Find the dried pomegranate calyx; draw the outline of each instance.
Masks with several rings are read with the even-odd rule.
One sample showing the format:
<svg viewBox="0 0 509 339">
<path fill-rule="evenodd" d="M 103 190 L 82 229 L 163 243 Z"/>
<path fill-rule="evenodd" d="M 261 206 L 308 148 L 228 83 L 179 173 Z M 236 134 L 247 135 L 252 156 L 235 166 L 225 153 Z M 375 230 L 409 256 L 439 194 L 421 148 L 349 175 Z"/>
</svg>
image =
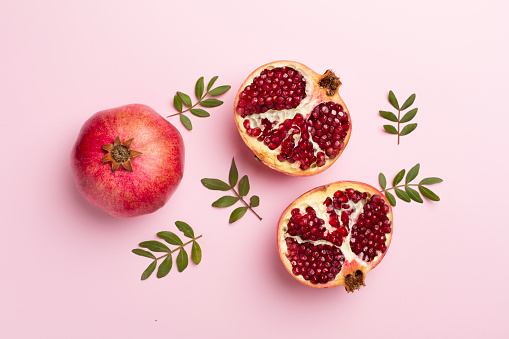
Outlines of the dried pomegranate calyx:
<svg viewBox="0 0 509 339">
<path fill-rule="evenodd" d="M 102 149 L 108 153 L 103 157 L 102 162 L 112 162 L 112 172 L 114 172 L 121 166 L 128 171 L 133 172 L 132 164 L 130 159 L 134 158 L 142 154 L 141 152 L 134 150 L 130 149 L 132 143 L 134 138 L 126 140 L 122 143 L 118 135 L 115 139 L 113 144 L 106 144 L 102 146 Z"/>
<path fill-rule="evenodd" d="M 339 78 L 339 77 L 336 76 L 332 70 L 327 70 L 324 74 L 323 78 L 320 79 L 318 83 L 319 86 L 326 89 L 326 94 L 329 96 L 333 96 L 335 95 L 337 90 L 341 85 L 342 84 Z"/>
<path fill-rule="evenodd" d="M 348 274 L 345 278 L 345 288 L 348 292 L 352 292 L 356 290 L 360 289 L 361 286 L 366 286 L 364 282 L 364 274 L 361 270 L 357 270 L 354 274 Z"/>
</svg>

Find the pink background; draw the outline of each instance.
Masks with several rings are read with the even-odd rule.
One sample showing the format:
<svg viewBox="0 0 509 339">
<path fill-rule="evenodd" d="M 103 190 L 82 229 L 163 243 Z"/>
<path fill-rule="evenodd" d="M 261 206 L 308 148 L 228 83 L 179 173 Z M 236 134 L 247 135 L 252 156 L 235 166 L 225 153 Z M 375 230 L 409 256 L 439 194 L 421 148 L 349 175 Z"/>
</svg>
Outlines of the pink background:
<svg viewBox="0 0 509 339">
<path fill-rule="evenodd" d="M 163 335 L 178 338 L 308 338 L 312 337 L 401 338 L 507 338 L 507 317 L 509 313 L 507 247 L 509 232 L 507 212 L 507 149 L 508 31 L 506 1 L 373 1 L 367 2 L 343 1 L 173 1 L 1 1 L 0 8 L 1 177 L 0 206 L 0 338 L 136 338 Z M 195 81 L 202 75 L 207 79 L 219 74 L 218 85 L 231 84 L 233 89 L 222 97 L 226 104 L 212 110 L 210 119 L 191 118 L 195 129 L 188 133 L 175 116 L 169 120 L 182 132 L 186 147 L 186 169 L 183 182 L 169 203 L 156 213 L 128 220 L 115 219 L 88 204 L 75 188 L 69 165 L 69 153 L 84 120 L 99 110 L 131 103 L 145 103 L 165 116 L 175 113 L 171 100 L 176 90 L 193 94 Z M 338 180 L 357 180 L 376 185 L 380 170 L 391 180 L 402 167 L 408 169 L 419 161 L 422 167 L 418 178 L 441 176 L 445 182 L 432 188 L 443 200 L 424 204 L 397 202 L 393 242 L 383 262 L 367 276 L 367 286 L 352 295 L 339 288 L 320 291 L 296 282 L 281 265 L 275 245 L 276 222 L 283 209 L 300 194 L 316 186 Z M 353 117 L 353 135 L 343 155 L 327 172 L 308 178 L 295 178 L 279 174 L 258 163 L 240 139 L 232 118 L 232 105 L 237 89 L 250 72 L 264 63 L 281 59 L 298 60 L 320 73 L 331 67 L 340 75 L 343 85 L 339 90 Z M 175 230 L 174 221 L 185 220 L 200 234 L 204 260 L 179 274 L 174 268 L 166 278 L 140 281 L 140 275 L 150 261 L 129 252 L 141 241 L 154 239 L 157 231 Z M 233 155 L 241 174 L 249 174 L 253 194 L 261 196 L 261 223 L 251 212 L 232 226 L 227 221 L 231 209 L 217 209 L 209 206 L 221 193 L 204 189 L 199 180 L 206 177 L 225 178 Z M 390 108 L 386 94 L 392 89 L 401 102 L 415 92 L 418 128 L 397 146 L 395 137 L 383 132 L 378 110 Z"/>
</svg>

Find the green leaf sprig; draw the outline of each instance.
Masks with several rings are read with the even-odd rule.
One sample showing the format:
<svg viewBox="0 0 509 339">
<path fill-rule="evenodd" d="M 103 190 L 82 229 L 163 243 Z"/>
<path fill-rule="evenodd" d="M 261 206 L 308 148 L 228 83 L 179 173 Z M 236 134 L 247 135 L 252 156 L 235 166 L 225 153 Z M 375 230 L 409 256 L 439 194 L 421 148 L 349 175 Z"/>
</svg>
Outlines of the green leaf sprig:
<svg viewBox="0 0 509 339">
<path fill-rule="evenodd" d="M 184 247 L 185 246 L 192 243 L 191 254 L 192 261 L 197 265 L 201 262 L 202 254 L 201 248 L 197 241 L 203 235 L 195 236 L 193 229 L 187 223 L 180 221 L 176 221 L 175 224 L 179 230 L 183 232 L 185 236 L 192 239 L 184 243 L 175 233 L 168 231 L 157 232 L 157 236 L 169 244 L 178 246 L 172 250 L 162 242 L 154 240 L 146 241 L 139 243 L 140 247 L 148 249 L 149 251 L 138 248 L 131 250 L 134 254 L 152 259 L 152 263 L 145 269 L 141 276 L 141 280 L 147 280 L 157 267 L 158 260 L 162 259 L 157 272 L 157 278 L 164 278 L 170 271 L 173 264 L 172 253 L 179 251 L 176 260 L 177 267 L 179 272 L 184 271 L 188 265 L 188 255 Z M 166 252 L 166 254 L 158 257 L 151 252 Z"/>
<path fill-rule="evenodd" d="M 180 115 L 180 119 L 185 128 L 192 131 L 192 124 L 190 119 L 184 113 L 189 111 L 192 114 L 201 118 L 209 117 L 211 115 L 205 110 L 200 108 L 196 108 L 197 105 L 207 108 L 211 108 L 219 106 L 223 104 L 223 101 L 213 98 L 205 98 L 208 96 L 217 96 L 225 93 L 232 87 L 228 85 L 219 86 L 212 89 L 212 87 L 219 76 L 214 76 L 208 83 L 205 93 L 204 77 L 200 77 L 197 81 L 195 87 L 195 94 L 198 100 L 194 105 L 190 97 L 190 96 L 182 92 L 177 91 L 174 97 L 173 103 L 178 112 L 178 113 L 168 116 L 169 117 Z M 184 110 L 184 106 L 188 107 Z"/>
<path fill-rule="evenodd" d="M 382 193 L 385 195 L 392 206 L 396 206 L 396 200 L 393 194 L 388 191 L 393 189 L 397 197 L 406 202 L 411 202 L 412 200 L 419 203 L 423 203 L 423 200 L 418 191 L 412 188 L 413 187 L 417 186 L 421 194 L 428 199 L 432 201 L 438 201 L 441 199 L 435 193 L 425 186 L 442 182 L 443 180 L 437 177 L 430 177 L 423 179 L 417 184 L 410 184 L 418 175 L 420 168 L 420 164 L 418 163 L 409 170 L 405 177 L 405 173 L 405 169 L 399 171 L 393 180 L 392 187 L 387 188 L 387 181 L 385 175 L 382 173 L 379 174 L 379 183 L 382 189 Z M 404 185 L 399 183 L 405 178 Z"/>
<path fill-rule="evenodd" d="M 259 206 L 260 198 L 256 195 L 251 196 L 248 203 L 243 199 L 249 194 L 250 186 L 248 176 L 244 175 L 239 182 L 238 178 L 239 174 L 233 157 L 229 173 L 229 184 L 219 179 L 205 178 L 201 180 L 202 184 L 207 188 L 211 190 L 228 191 L 232 191 L 235 196 L 225 195 L 212 203 L 212 207 L 229 207 L 240 201 L 244 204 L 244 206 L 238 207 L 231 212 L 229 222 L 230 224 L 238 220 L 244 216 L 248 209 L 252 211 L 260 221 L 262 219 L 254 210 L 253 208 Z"/>
<path fill-rule="evenodd" d="M 417 113 L 418 109 L 414 108 L 409 111 L 402 116 L 404 117 L 400 117 L 402 111 L 406 110 L 408 108 L 414 103 L 416 95 L 412 94 L 403 104 L 400 108 L 398 101 L 392 90 L 389 93 L 389 102 L 398 112 L 397 117 L 393 112 L 385 111 L 379 111 L 379 113 L 383 118 L 393 122 L 397 122 L 397 128 L 392 125 L 383 125 L 384 130 L 391 134 L 397 134 L 398 136 L 397 142 L 400 143 L 400 136 L 408 135 L 417 128 L 417 123 L 406 124 L 401 130 L 401 124 L 406 123 L 410 121 L 414 118 Z"/>
</svg>

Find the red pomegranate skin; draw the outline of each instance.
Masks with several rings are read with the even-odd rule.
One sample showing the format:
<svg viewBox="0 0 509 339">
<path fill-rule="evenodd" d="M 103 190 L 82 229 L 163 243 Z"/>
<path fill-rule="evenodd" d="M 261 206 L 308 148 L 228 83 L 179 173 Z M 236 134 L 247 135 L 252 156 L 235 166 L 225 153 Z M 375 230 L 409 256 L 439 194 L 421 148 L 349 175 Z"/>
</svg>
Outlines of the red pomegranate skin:
<svg viewBox="0 0 509 339">
<path fill-rule="evenodd" d="M 92 204 L 119 218 L 128 218 L 154 212 L 166 204 L 169 199 L 176 190 L 183 177 L 184 165 L 184 143 L 179 131 L 170 123 L 150 107 L 139 104 L 132 104 L 98 112 L 86 121 L 80 132 L 71 154 L 71 167 L 77 187 L 83 196 Z M 134 137 L 130 149 L 143 153 L 131 159 L 133 171 L 131 172 L 120 166 L 116 171 L 112 171 L 112 162 L 101 162 L 107 153 L 101 148 L 106 144 L 112 144 L 118 135 L 122 142 Z"/>
</svg>

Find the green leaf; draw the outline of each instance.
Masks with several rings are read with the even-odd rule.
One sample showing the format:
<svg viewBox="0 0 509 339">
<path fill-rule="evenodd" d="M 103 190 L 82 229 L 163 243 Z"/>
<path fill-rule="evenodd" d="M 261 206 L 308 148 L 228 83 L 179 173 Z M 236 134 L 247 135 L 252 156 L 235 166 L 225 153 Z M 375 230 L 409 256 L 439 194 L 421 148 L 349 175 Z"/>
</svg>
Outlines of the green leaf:
<svg viewBox="0 0 509 339">
<path fill-rule="evenodd" d="M 211 115 L 208 112 L 202 109 L 196 109 L 192 108 L 194 109 L 190 109 L 190 112 L 194 115 L 198 117 L 208 117 Z"/>
<path fill-rule="evenodd" d="M 379 176 L 379 183 L 382 189 L 382 190 L 386 188 L 386 185 L 387 183 L 385 175 L 382 173 L 380 173 Z"/>
<path fill-rule="evenodd" d="M 403 178 L 405 174 L 405 169 L 402 169 L 395 177 L 393 180 L 393 186 L 395 187 Z"/>
<path fill-rule="evenodd" d="M 204 107 L 215 107 L 219 106 L 223 104 L 223 101 L 215 99 L 207 99 L 200 102 L 200 105 Z"/>
<path fill-rule="evenodd" d="M 192 250 L 191 256 L 194 263 L 197 265 L 201 262 L 202 254 L 201 248 L 200 248 L 199 244 L 195 241 L 193 241 Z"/>
<path fill-rule="evenodd" d="M 186 223 L 182 221 L 176 221 L 175 224 L 180 231 L 183 232 L 186 237 L 190 238 L 194 238 L 194 232 L 191 226 Z"/>
<path fill-rule="evenodd" d="M 405 181 L 406 184 L 410 183 L 410 182 L 416 178 L 419 172 L 420 168 L 420 164 L 418 163 L 408 171 Z"/>
<path fill-rule="evenodd" d="M 212 206 L 215 207 L 227 207 L 231 206 L 236 203 L 239 199 L 238 197 L 230 196 L 224 196 L 220 198 L 212 203 Z"/>
<path fill-rule="evenodd" d="M 157 265 L 157 261 L 155 259 L 145 270 L 142 274 L 141 279 L 142 280 L 146 280 L 152 274 L 155 269 Z"/>
<path fill-rule="evenodd" d="M 387 132 L 391 134 L 398 134 L 398 132 L 396 128 L 394 126 L 390 125 L 383 125 L 383 127 L 385 130 Z"/>
<path fill-rule="evenodd" d="M 220 86 L 215 88 L 209 92 L 209 95 L 215 96 L 223 94 L 228 91 L 231 87 L 232 86 L 226 85 L 222 86 Z"/>
<path fill-rule="evenodd" d="M 146 248 L 154 252 L 170 252 L 170 249 L 164 244 L 158 241 L 152 240 L 148 241 L 142 242 L 138 245 L 141 247 Z"/>
<path fill-rule="evenodd" d="M 189 118 L 183 114 L 180 114 L 180 119 L 185 128 L 189 130 L 192 130 L 192 124 Z"/>
<path fill-rule="evenodd" d="M 385 195 L 389 202 L 392 206 L 396 206 L 396 201 L 395 197 L 389 192 L 387 191 L 386 190 Z"/>
<path fill-rule="evenodd" d="M 207 188 L 211 190 L 215 190 L 226 191 L 230 190 L 231 188 L 228 184 L 223 181 L 218 179 L 205 178 L 201 180 L 202 184 Z"/>
<path fill-rule="evenodd" d="M 181 248 L 178 255 L 176 260 L 179 273 L 180 272 L 182 272 L 188 265 L 188 257 L 187 253 L 184 248 Z"/>
<path fill-rule="evenodd" d="M 394 122 L 398 122 L 398 118 L 397 117 L 394 113 L 387 111 L 379 111 L 379 113 L 382 117 L 386 119 Z"/>
<path fill-rule="evenodd" d="M 202 98 L 204 90 L 204 78 L 202 77 L 200 77 L 197 82 L 195 88 L 195 92 L 196 96 L 199 100 Z"/>
<path fill-rule="evenodd" d="M 244 206 L 245 207 L 239 207 L 234 210 L 231 214 L 229 220 L 229 222 L 230 224 L 238 220 L 242 217 L 243 217 L 246 212 L 248 208 Z"/>
<path fill-rule="evenodd" d="M 238 187 L 239 189 L 239 195 L 241 196 L 245 196 L 249 193 L 250 187 L 249 180 L 247 175 L 245 175 L 240 179 Z"/>
<path fill-rule="evenodd" d="M 181 98 L 177 95 L 174 96 L 174 100 L 173 102 L 174 106 L 177 110 L 177 111 L 181 112 L 183 111 L 182 106 L 182 102 Z"/>
<path fill-rule="evenodd" d="M 410 121 L 414 118 L 417 113 L 418 109 L 416 108 L 413 109 L 409 111 L 401 118 L 400 123 L 405 123 Z"/>
<path fill-rule="evenodd" d="M 389 101 L 394 108 L 398 110 L 399 110 L 399 105 L 397 100 L 392 90 L 389 93 Z"/>
<path fill-rule="evenodd" d="M 415 99 L 416 95 L 414 94 L 412 94 L 404 103 L 401 107 L 401 110 L 404 110 L 410 107 L 413 103 Z"/>
<path fill-rule="evenodd" d="M 159 266 L 157 274 L 157 278 L 162 278 L 166 276 L 170 271 L 172 267 L 172 260 L 171 253 L 169 253 L 167 257 L 165 259 Z"/>
<path fill-rule="evenodd" d="M 183 244 L 182 240 L 180 240 L 179 236 L 172 232 L 168 231 L 163 231 L 158 233 L 157 232 L 157 236 L 165 241 L 170 244 L 175 245 L 181 245 Z"/>
<path fill-rule="evenodd" d="M 405 187 L 406 192 L 411 199 L 419 203 L 423 203 L 423 201 L 419 193 L 415 190 L 408 186 Z"/>
<path fill-rule="evenodd" d="M 398 188 L 395 188 L 395 192 L 398 197 L 403 200 L 407 202 L 410 202 L 411 200 L 407 193 L 404 191 Z"/>
<path fill-rule="evenodd" d="M 427 185 L 439 183 L 444 181 L 440 178 L 436 177 L 427 177 L 429 178 L 425 178 L 420 181 L 419 185 Z"/>
<path fill-rule="evenodd" d="M 405 126 L 400 133 L 400 136 L 403 136 L 411 133 L 417 127 L 417 123 L 413 123 Z"/>
<path fill-rule="evenodd" d="M 190 97 L 186 94 L 181 92 L 177 92 L 177 94 L 181 99 L 185 106 L 191 107 L 192 106 L 192 102 Z"/>
<path fill-rule="evenodd" d="M 209 91 L 212 87 L 216 80 L 217 80 L 218 76 L 214 76 L 209 82 L 207 86 L 207 91 Z"/>
<path fill-rule="evenodd" d="M 237 184 L 238 178 L 238 171 L 235 162 L 234 158 L 232 158 L 232 161 L 231 166 L 229 172 L 229 182 L 232 187 L 233 187 Z"/>
<path fill-rule="evenodd" d="M 420 185 L 418 186 L 420 191 L 424 196 L 430 200 L 435 201 L 440 201 L 440 198 L 433 192 L 429 189 L 423 186 Z"/>
<path fill-rule="evenodd" d="M 253 195 L 250 199 L 250 207 L 255 207 L 259 206 L 259 197 L 257 195 Z"/>
<path fill-rule="evenodd" d="M 152 253 L 141 249 L 133 249 L 132 252 L 137 255 L 146 257 L 154 259 L 156 258 Z"/>
</svg>

